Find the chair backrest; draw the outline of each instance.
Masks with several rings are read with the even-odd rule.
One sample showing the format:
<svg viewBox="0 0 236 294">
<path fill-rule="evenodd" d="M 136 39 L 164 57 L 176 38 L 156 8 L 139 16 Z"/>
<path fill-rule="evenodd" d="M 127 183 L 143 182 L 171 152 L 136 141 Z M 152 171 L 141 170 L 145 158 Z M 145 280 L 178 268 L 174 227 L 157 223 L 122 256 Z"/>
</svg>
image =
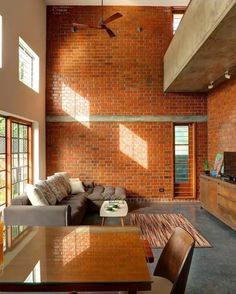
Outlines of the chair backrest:
<svg viewBox="0 0 236 294">
<path fill-rule="evenodd" d="M 190 267 L 192 259 L 195 241 L 191 235 L 186 231 L 178 226 L 173 233 L 165 246 L 158 261 L 157 265 L 154 271 L 154 276 L 161 276 L 168 279 L 173 283 L 173 287 L 171 293 L 172 294 L 177 294 L 175 293 L 181 294 L 185 292 L 186 285 Z"/>
</svg>

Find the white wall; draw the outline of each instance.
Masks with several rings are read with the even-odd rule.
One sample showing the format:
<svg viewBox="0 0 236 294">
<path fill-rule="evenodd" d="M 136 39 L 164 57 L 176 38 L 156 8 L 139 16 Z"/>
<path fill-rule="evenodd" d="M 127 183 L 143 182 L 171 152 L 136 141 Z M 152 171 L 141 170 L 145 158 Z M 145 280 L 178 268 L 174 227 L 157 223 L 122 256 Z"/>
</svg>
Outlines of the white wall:
<svg viewBox="0 0 236 294">
<path fill-rule="evenodd" d="M 3 66 L 0 70 L 0 111 L 2 114 L 6 113 L 26 119 L 34 122 L 34 142 L 36 145 L 34 149 L 34 179 L 45 177 L 45 101 L 45 75 L 46 53 L 46 8 L 44 0 L 0 0 L 0 13 L 3 18 Z M 18 79 L 18 53 L 19 35 L 29 45 L 40 58 L 40 80 L 39 93 L 37 93 L 23 84 Z"/>
</svg>

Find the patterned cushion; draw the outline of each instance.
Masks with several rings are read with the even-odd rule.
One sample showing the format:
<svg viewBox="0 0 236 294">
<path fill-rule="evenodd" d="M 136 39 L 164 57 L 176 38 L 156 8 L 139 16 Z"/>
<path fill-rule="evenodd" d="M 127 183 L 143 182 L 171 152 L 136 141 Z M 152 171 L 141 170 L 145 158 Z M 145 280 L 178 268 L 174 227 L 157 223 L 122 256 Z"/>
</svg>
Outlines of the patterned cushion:
<svg viewBox="0 0 236 294">
<path fill-rule="evenodd" d="M 61 180 L 62 184 L 66 187 L 67 193 L 68 194 L 72 193 L 71 192 L 71 187 L 69 181 L 69 174 L 65 172 L 58 172 L 53 175 L 61 176 Z"/>
<path fill-rule="evenodd" d="M 50 188 L 46 183 L 46 181 L 40 181 L 35 184 L 36 188 L 38 188 L 42 193 L 47 201 L 50 205 L 55 205 L 57 201 L 57 199 L 54 194 L 52 190 Z"/>
<path fill-rule="evenodd" d="M 60 176 L 55 175 L 47 178 L 46 183 L 52 191 L 56 198 L 59 202 L 64 198 L 68 196 L 68 194 L 66 188 L 61 182 Z"/>
<path fill-rule="evenodd" d="M 48 206 L 49 204 L 45 198 L 43 194 L 36 186 L 29 184 L 27 184 L 25 190 L 30 201 L 33 206 Z"/>
</svg>

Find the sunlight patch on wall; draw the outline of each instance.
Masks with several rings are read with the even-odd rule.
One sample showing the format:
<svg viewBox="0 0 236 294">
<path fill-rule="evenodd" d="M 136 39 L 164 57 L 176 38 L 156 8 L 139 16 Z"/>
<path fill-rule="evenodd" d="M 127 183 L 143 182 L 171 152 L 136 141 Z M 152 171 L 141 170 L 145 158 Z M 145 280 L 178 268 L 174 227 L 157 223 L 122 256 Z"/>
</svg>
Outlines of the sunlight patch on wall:
<svg viewBox="0 0 236 294">
<path fill-rule="evenodd" d="M 129 157 L 141 166 L 147 169 L 148 167 L 148 146 L 146 141 L 132 131 L 123 125 L 121 123 L 119 126 L 119 143 L 120 149 L 123 153 Z"/>
<path fill-rule="evenodd" d="M 88 128 L 90 127 L 90 105 L 89 101 L 85 98 L 83 97 L 68 86 L 63 83 L 61 91 L 62 95 L 62 109 L 72 117 Z"/>
</svg>

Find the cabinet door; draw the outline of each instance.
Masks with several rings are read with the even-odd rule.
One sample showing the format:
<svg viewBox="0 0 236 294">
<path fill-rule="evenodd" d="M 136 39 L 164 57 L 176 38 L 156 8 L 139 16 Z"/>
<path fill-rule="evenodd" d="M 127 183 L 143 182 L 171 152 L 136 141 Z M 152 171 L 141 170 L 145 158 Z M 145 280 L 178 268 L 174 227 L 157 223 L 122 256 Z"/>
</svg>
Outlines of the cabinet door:
<svg viewBox="0 0 236 294">
<path fill-rule="evenodd" d="M 200 178 L 200 200 L 203 206 L 206 206 L 207 205 L 207 201 L 208 187 L 208 180 L 204 178 Z"/>
<path fill-rule="evenodd" d="M 218 209 L 217 204 L 217 195 L 218 187 L 219 183 L 213 180 L 208 180 L 208 188 L 207 203 L 208 209 L 214 214 L 216 214 Z"/>
</svg>

